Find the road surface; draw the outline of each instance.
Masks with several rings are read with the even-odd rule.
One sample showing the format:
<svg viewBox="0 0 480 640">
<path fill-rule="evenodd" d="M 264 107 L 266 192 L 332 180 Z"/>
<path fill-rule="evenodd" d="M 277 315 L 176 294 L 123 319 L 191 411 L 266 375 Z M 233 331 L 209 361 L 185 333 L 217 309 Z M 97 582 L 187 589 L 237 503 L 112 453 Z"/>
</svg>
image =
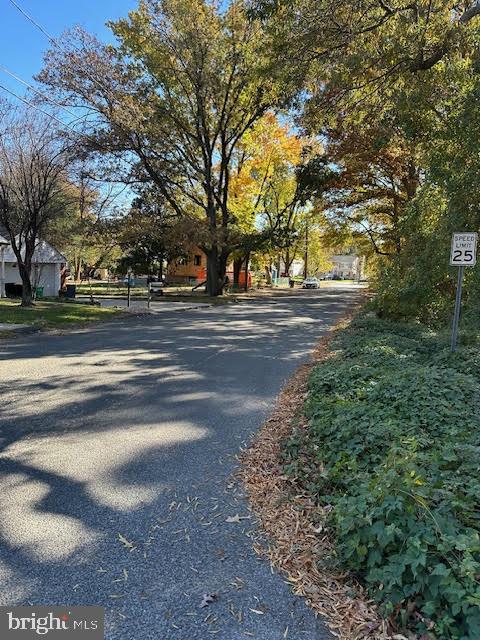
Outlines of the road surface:
<svg viewBox="0 0 480 640">
<path fill-rule="evenodd" d="M 360 298 L 358 288 L 341 286 L 315 291 L 289 291 L 253 302 L 135 317 L 76 331 L 68 335 L 35 334 L 0 343 L 0 605 L 31 604 L 94 604 L 106 606 L 108 640 L 188 640 L 256 638 L 260 640 L 330 639 L 331 635 L 300 599 L 292 596 L 286 582 L 252 551 L 253 521 L 237 484 L 230 477 L 236 466 L 235 456 L 271 411 L 281 387 L 339 315 Z M 215 595 L 208 607 L 200 607 L 204 594 Z"/>
</svg>

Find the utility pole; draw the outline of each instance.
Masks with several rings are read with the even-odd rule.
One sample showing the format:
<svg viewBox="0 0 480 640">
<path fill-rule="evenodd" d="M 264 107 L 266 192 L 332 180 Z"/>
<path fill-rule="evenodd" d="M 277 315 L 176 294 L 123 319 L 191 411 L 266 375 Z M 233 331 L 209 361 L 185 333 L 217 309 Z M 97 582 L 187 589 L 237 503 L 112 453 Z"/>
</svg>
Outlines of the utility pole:
<svg viewBox="0 0 480 640">
<path fill-rule="evenodd" d="M 304 264 L 304 278 L 305 280 L 308 276 L 308 261 L 309 239 L 309 227 L 308 218 L 306 222 L 305 235 L 305 243 Z"/>
</svg>

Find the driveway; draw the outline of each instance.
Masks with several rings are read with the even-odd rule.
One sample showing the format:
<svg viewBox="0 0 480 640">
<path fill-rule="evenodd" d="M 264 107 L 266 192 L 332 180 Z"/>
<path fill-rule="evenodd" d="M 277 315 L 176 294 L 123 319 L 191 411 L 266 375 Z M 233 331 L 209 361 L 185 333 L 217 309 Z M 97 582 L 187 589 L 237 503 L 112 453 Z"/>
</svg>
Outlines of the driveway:
<svg viewBox="0 0 480 640">
<path fill-rule="evenodd" d="M 359 289 L 341 285 L 316 291 L 285 292 L 251 303 L 169 312 L 125 319 L 64 335 L 39 334 L 0 344 L 0 604 L 98 604 L 106 607 L 108 640 L 188 640 L 256 638 L 262 640 L 331 639 L 322 623 L 253 550 L 254 524 L 239 486 L 230 477 L 236 466 L 235 457 L 272 409 L 279 390 L 300 363 L 306 359 L 316 340 L 360 297 Z M 204 594 L 214 594 L 214 601 L 201 608 Z"/>
</svg>

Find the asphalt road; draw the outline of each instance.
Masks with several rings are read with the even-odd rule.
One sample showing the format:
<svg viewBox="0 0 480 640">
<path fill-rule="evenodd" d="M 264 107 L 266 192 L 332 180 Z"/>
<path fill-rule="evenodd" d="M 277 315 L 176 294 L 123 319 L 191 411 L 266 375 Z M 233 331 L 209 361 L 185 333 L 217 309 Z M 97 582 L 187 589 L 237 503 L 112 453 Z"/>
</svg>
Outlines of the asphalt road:
<svg viewBox="0 0 480 640">
<path fill-rule="evenodd" d="M 30 335 L 0 345 L 0 605 L 29 604 L 98 604 L 106 607 L 108 640 L 188 640 L 256 638 L 262 640 L 330 639 L 324 625 L 252 549 L 253 522 L 239 487 L 231 478 L 239 448 L 251 437 L 271 410 L 280 389 L 299 364 L 306 359 L 314 343 L 359 296 L 358 288 L 337 286 L 317 291 L 285 292 L 260 301 L 130 318 L 64 335 Z M 217 594 L 209 607 L 200 607 L 204 594 Z"/>
</svg>

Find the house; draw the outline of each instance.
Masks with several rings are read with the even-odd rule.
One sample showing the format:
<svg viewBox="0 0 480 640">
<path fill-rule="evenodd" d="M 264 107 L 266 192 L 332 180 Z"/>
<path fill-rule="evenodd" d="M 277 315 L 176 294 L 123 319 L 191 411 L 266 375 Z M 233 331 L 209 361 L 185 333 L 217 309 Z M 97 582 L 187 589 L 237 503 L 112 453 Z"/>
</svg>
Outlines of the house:
<svg viewBox="0 0 480 640">
<path fill-rule="evenodd" d="M 186 258 L 182 258 L 169 264 L 167 271 L 167 282 L 174 284 L 180 284 L 185 283 L 187 284 L 198 285 L 206 281 L 207 277 L 207 257 L 203 251 L 199 248 L 195 247 Z M 227 276 L 231 285 L 234 280 L 234 276 L 233 263 L 227 266 L 226 276 Z M 243 268 L 239 276 L 239 286 L 243 287 L 245 282 L 245 272 Z M 248 286 L 251 287 L 252 283 L 252 276 L 249 271 L 248 280 Z"/>
<path fill-rule="evenodd" d="M 43 296 L 50 297 L 57 297 L 63 285 L 67 261 L 65 257 L 44 240 L 39 240 L 33 256 L 32 273 L 32 287 L 37 288 L 43 288 Z M 0 237 L 0 297 L 20 296 L 22 283 L 17 264 L 17 260 L 10 243 L 6 238 L 5 231 Z"/>
<path fill-rule="evenodd" d="M 290 275 L 291 277 L 295 277 L 302 276 L 304 272 L 304 264 L 305 264 L 304 260 L 300 258 L 297 258 L 293 260 L 293 261 L 290 268 Z"/>
<path fill-rule="evenodd" d="M 197 284 L 206 280 L 207 268 L 207 257 L 200 248 L 195 247 L 186 258 L 180 258 L 169 264 L 167 271 L 167 279 L 169 283 L 181 284 L 185 283 L 190 284 Z"/>
<path fill-rule="evenodd" d="M 4 254 L 6 249 L 10 244 L 8 240 L 0 234 L 0 298 L 5 297 L 5 265 Z"/>
<path fill-rule="evenodd" d="M 332 255 L 331 262 L 333 263 L 333 267 L 330 273 L 333 277 L 344 279 L 363 279 L 364 263 L 364 258 L 354 254 L 345 254 L 341 255 Z"/>
</svg>

